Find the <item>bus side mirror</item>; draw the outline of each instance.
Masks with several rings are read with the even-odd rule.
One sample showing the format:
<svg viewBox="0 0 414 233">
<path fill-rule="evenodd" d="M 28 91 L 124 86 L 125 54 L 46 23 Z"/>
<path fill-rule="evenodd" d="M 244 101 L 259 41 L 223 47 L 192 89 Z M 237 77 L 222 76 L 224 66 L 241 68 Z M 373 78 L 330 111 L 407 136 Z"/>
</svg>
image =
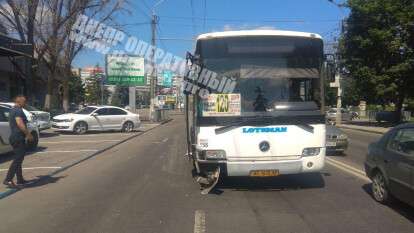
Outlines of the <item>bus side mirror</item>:
<svg viewBox="0 0 414 233">
<path fill-rule="evenodd" d="M 201 58 L 199 54 L 194 55 L 189 52 L 187 52 L 186 57 L 186 72 L 185 70 L 184 81 L 187 83 L 184 85 L 196 85 L 194 81 L 195 80 L 197 79 L 199 74 L 201 70 Z M 187 90 L 185 86 L 183 93 L 186 95 L 192 95 L 191 91 Z"/>
<path fill-rule="evenodd" d="M 201 63 L 201 58 L 199 54 L 193 54 L 195 55 L 191 54 L 193 53 L 187 52 L 186 56 L 186 60 L 191 62 L 192 65 L 200 65 Z"/>
</svg>

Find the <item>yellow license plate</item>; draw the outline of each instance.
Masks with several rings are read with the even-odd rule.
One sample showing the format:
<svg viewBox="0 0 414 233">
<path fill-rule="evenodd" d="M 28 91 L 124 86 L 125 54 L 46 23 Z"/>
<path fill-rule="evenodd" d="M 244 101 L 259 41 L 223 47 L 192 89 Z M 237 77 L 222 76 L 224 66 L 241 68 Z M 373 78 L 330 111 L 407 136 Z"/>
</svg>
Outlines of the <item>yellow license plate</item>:
<svg viewBox="0 0 414 233">
<path fill-rule="evenodd" d="M 279 174 L 279 170 L 255 170 L 257 171 L 252 171 L 250 172 L 250 176 L 255 177 L 267 177 L 278 176 Z"/>
</svg>

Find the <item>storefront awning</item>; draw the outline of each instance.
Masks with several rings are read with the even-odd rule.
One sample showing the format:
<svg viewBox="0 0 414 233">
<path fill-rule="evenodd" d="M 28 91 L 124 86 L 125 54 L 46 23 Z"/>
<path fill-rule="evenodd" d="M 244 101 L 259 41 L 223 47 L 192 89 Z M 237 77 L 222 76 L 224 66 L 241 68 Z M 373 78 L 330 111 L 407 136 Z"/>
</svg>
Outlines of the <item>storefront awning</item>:
<svg viewBox="0 0 414 233">
<path fill-rule="evenodd" d="M 32 53 L 33 47 L 31 44 L 26 44 L 20 41 L 0 34 L 0 56 L 11 57 L 19 56 L 23 56 L 31 58 L 32 57 Z"/>
</svg>

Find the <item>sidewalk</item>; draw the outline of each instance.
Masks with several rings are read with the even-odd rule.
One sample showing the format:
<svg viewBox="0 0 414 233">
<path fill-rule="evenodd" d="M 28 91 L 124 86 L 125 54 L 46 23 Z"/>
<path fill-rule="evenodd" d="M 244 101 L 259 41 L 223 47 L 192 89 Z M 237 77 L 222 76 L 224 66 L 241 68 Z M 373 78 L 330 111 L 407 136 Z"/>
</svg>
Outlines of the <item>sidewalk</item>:
<svg viewBox="0 0 414 233">
<path fill-rule="evenodd" d="M 364 120 L 358 120 L 348 123 L 344 123 L 337 127 L 345 129 L 357 130 L 372 133 L 383 134 L 387 132 L 395 126 L 394 124 L 386 123 L 368 122 L 370 121 Z"/>
</svg>

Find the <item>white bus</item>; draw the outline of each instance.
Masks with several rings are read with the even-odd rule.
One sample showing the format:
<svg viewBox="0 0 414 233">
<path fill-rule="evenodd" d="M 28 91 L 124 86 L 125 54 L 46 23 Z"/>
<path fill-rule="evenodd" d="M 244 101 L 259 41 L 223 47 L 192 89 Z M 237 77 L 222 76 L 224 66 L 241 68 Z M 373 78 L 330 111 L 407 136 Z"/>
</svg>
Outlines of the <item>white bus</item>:
<svg viewBox="0 0 414 233">
<path fill-rule="evenodd" d="M 189 54 L 192 74 L 186 77 L 187 82 L 198 86 L 198 91 L 190 93 L 188 88 L 186 98 L 187 102 L 186 109 L 188 151 L 198 175 L 198 181 L 206 186 L 211 186 L 218 180 L 218 175 L 266 177 L 290 174 L 318 172 L 324 167 L 325 153 L 324 72 L 323 40 L 319 35 L 311 33 L 271 30 L 246 30 L 209 33 L 198 36 L 194 55 Z M 228 89 L 223 89 L 221 79 L 232 80 L 233 84 L 227 84 Z"/>
</svg>

